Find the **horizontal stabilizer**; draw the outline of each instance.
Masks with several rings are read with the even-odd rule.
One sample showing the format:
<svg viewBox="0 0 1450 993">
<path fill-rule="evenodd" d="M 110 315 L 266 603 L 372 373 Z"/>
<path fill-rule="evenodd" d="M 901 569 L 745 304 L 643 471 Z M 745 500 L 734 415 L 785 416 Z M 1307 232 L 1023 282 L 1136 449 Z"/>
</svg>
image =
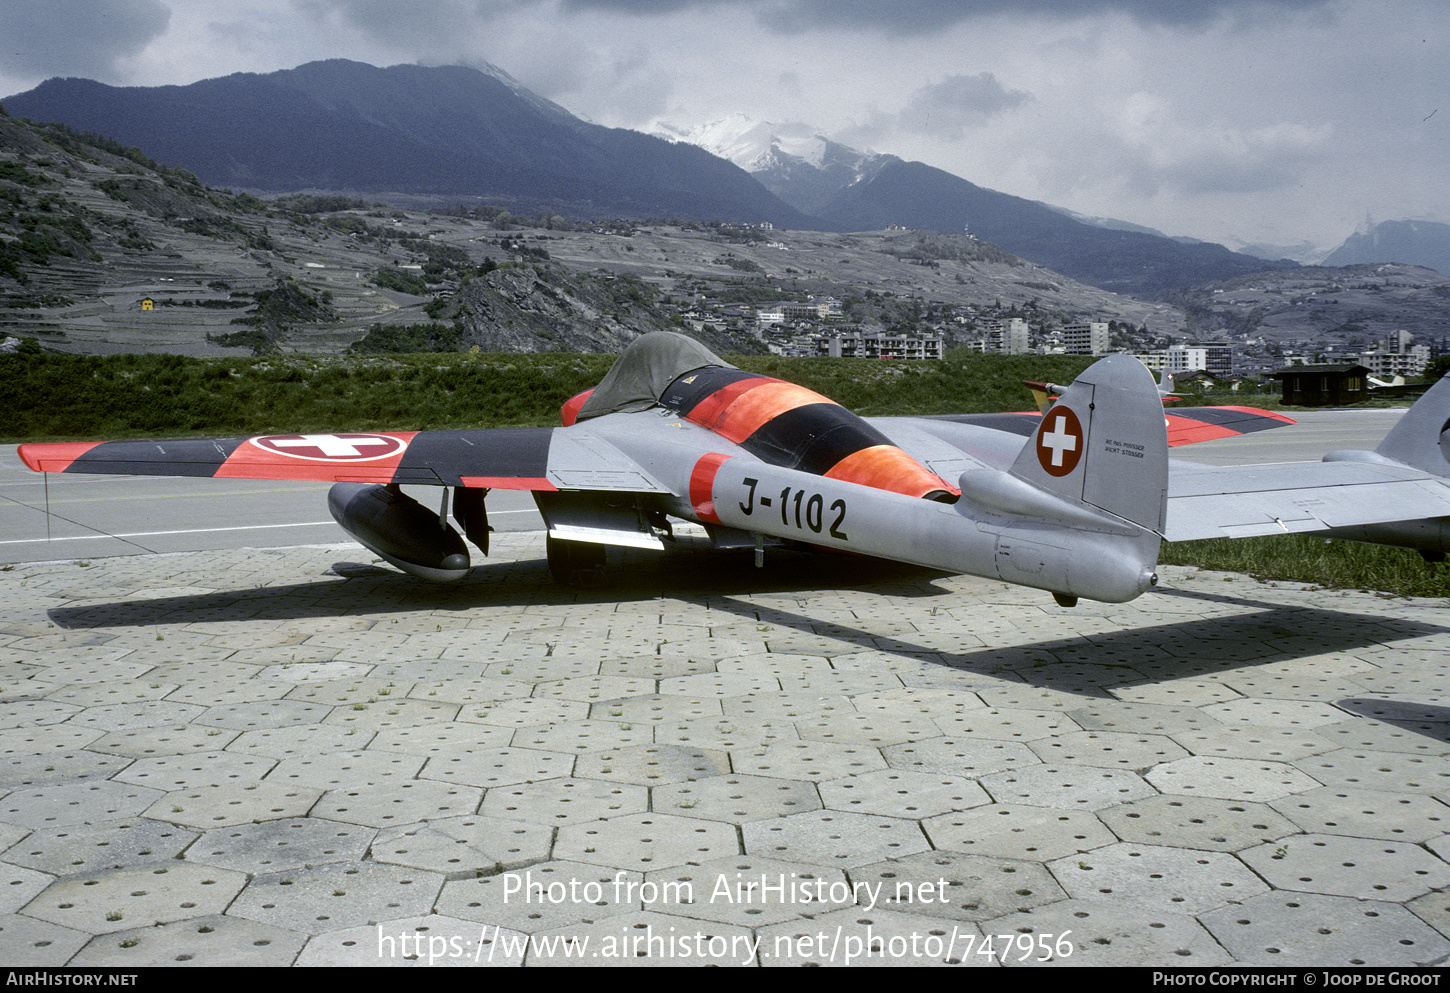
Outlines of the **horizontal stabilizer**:
<svg viewBox="0 0 1450 993">
<path fill-rule="evenodd" d="M 1166 539 L 1172 541 L 1320 531 L 1340 527 L 1437 517 L 1450 514 L 1450 487 L 1416 469 L 1383 463 L 1342 461 L 1259 466 L 1175 468 L 1170 477 Z"/>
</svg>

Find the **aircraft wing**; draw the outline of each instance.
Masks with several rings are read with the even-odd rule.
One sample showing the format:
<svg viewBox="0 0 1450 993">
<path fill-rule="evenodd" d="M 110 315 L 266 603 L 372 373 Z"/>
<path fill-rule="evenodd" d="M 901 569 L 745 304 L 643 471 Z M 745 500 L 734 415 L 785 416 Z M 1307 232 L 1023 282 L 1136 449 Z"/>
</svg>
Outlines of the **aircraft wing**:
<svg viewBox="0 0 1450 993">
<path fill-rule="evenodd" d="M 1408 466 L 1374 462 L 1339 461 L 1227 467 L 1171 462 L 1165 539 L 1171 541 L 1323 531 L 1334 528 L 1450 516 L 1450 486 L 1440 478 Z"/>
<path fill-rule="evenodd" d="M 414 484 L 543 491 L 574 489 L 669 492 L 646 471 L 603 439 L 578 432 L 543 427 L 481 430 L 272 435 L 259 437 L 29 444 L 18 447 L 22 460 L 34 471 L 116 474 Z"/>
<path fill-rule="evenodd" d="M 1297 422 L 1283 414 L 1255 408 L 1234 406 L 1206 407 L 1180 408 L 1164 412 L 1169 446 L 1175 447 L 1246 434 L 1291 425 Z M 909 420 L 937 421 L 981 427 L 1013 433 L 1025 438 L 1035 432 L 1041 416 L 1038 412 L 1017 412 L 1013 413 L 950 415 L 913 418 Z"/>
</svg>

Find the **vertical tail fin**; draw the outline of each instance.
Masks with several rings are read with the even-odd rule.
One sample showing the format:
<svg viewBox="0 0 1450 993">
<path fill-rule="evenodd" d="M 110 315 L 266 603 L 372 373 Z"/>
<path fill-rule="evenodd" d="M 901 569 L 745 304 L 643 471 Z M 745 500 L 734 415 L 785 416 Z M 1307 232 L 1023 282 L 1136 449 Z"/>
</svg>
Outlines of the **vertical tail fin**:
<svg viewBox="0 0 1450 993">
<path fill-rule="evenodd" d="M 1107 513 L 1161 534 L 1165 525 L 1168 470 L 1166 428 L 1157 384 L 1142 363 L 1126 355 L 1109 355 L 1084 371 L 1045 414 L 1011 469 L 1011 474 L 1061 499 Z"/>
<path fill-rule="evenodd" d="M 1440 476 L 1450 476 L 1450 375 L 1439 381 L 1419 399 L 1401 419 L 1375 450 L 1376 454 Z"/>
</svg>

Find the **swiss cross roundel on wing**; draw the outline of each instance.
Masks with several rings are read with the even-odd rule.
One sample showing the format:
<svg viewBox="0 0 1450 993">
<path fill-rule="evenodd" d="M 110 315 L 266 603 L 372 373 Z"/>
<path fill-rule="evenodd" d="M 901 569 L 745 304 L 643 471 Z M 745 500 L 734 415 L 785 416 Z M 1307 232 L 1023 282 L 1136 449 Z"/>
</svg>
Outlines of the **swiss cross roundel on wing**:
<svg viewBox="0 0 1450 993">
<path fill-rule="evenodd" d="M 339 434 L 277 435 L 250 439 L 251 444 L 268 452 L 302 460 L 329 462 L 368 462 L 384 459 L 396 455 L 406 448 L 405 440 L 387 435 L 363 433 Z"/>
<path fill-rule="evenodd" d="M 1054 407 L 1046 412 L 1036 436 L 1036 449 L 1038 460 L 1045 472 L 1055 477 L 1065 476 L 1073 471 L 1082 456 L 1085 446 L 1083 431 L 1079 420 L 1070 408 Z"/>
</svg>

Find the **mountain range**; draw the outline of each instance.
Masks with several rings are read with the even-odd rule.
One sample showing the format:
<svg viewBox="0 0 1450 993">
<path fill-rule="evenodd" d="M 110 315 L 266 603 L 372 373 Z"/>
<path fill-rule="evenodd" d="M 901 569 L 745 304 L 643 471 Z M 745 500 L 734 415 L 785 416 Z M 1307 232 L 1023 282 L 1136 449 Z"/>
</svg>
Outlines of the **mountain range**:
<svg viewBox="0 0 1450 993">
<path fill-rule="evenodd" d="M 1367 224 L 1325 257 L 1322 264 L 1326 266 L 1343 266 L 1366 263 L 1394 261 L 1423 266 L 1450 276 L 1450 225 L 1428 221 L 1402 220 Z"/>
<path fill-rule="evenodd" d="M 593 218 L 613 215 L 739 221 L 803 230 L 860 231 L 899 227 L 969 234 L 1092 286 L 1143 296 L 1297 263 L 1287 259 L 1267 260 L 1208 243 L 1170 238 L 1146 229 L 1086 221 L 1054 207 L 981 187 L 930 165 L 848 148 L 799 125 L 758 124 L 740 116 L 695 132 L 668 131 L 664 137 L 591 124 L 528 90 L 496 67 L 398 65 L 384 69 L 345 60 L 328 60 L 268 74 L 240 73 L 181 86 L 115 88 L 88 79 L 54 79 L 3 101 L 9 113 L 106 135 L 195 174 L 209 184 L 264 193 L 330 190 L 395 201 L 484 202 L 519 212 Z"/>
<path fill-rule="evenodd" d="M 690 145 L 674 145 L 638 132 L 590 124 L 530 92 L 498 70 L 400 65 L 385 69 L 345 60 L 328 60 L 268 74 L 240 73 L 181 86 L 115 88 L 87 79 L 56 78 L 3 102 L 10 114 L 100 134 L 141 149 L 155 159 L 192 172 L 210 185 L 268 193 L 323 190 L 380 195 L 388 193 L 478 199 L 533 213 L 544 211 L 631 216 L 671 214 L 806 227 L 812 220 L 778 200 L 741 169 Z"/>
</svg>

